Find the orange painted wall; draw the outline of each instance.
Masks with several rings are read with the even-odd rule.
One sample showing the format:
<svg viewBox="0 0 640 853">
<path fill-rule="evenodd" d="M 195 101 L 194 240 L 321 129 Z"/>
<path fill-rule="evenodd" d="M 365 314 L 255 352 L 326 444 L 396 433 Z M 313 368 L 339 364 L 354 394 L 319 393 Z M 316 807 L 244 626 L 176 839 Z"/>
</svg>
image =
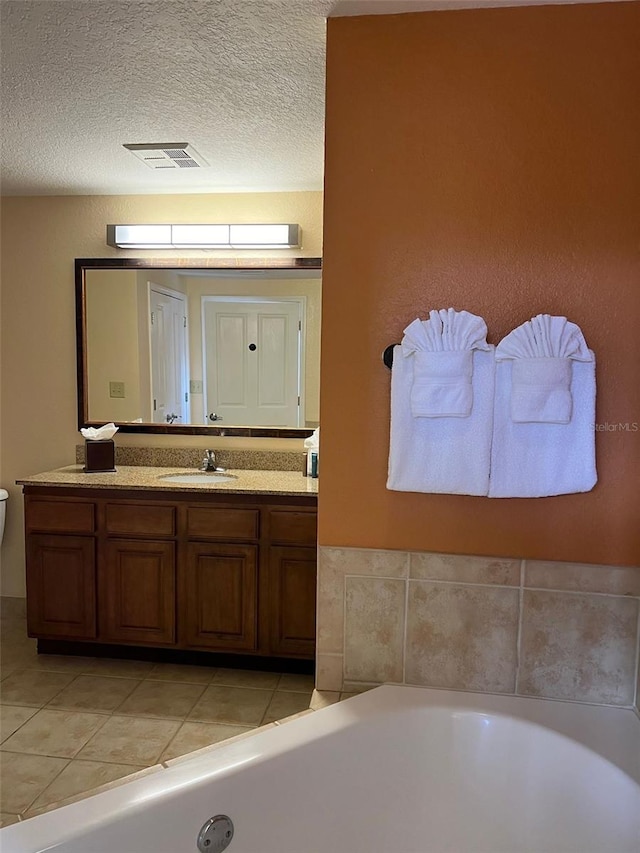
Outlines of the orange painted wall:
<svg viewBox="0 0 640 853">
<path fill-rule="evenodd" d="M 328 30 L 321 418 L 320 544 L 510 556 L 611 564 L 640 564 L 640 430 L 597 433 L 598 484 L 591 493 L 540 499 L 501 499 L 389 492 L 385 488 L 388 453 L 390 375 L 379 359 L 385 345 L 401 340 L 403 327 L 432 308 L 453 306 L 485 317 L 492 343 L 537 313 L 563 314 L 580 325 L 597 358 L 598 423 L 640 422 L 640 3 L 470 10 L 330 19 Z"/>
</svg>

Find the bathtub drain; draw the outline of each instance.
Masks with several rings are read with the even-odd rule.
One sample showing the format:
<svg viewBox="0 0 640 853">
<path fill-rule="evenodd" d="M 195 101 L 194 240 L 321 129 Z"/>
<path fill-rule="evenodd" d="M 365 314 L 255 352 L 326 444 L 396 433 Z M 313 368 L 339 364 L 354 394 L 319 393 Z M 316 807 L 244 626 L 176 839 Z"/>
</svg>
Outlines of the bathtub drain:
<svg viewBox="0 0 640 853">
<path fill-rule="evenodd" d="M 222 853 L 232 841 L 234 830 L 233 821 L 227 815 L 216 815 L 205 822 L 199 832 L 197 840 L 197 847 L 200 853 Z"/>
</svg>

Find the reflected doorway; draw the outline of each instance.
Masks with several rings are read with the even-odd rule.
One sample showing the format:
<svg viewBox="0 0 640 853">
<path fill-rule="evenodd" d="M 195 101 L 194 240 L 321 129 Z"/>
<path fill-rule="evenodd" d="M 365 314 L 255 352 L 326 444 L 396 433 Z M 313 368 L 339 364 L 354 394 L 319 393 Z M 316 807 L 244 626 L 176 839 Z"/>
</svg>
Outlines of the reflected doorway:
<svg viewBox="0 0 640 853">
<path fill-rule="evenodd" d="M 303 425 L 304 399 L 304 321 L 306 310 L 304 297 L 273 299 L 262 297 L 225 297 L 207 296 L 202 299 L 206 422 L 230 423 L 249 423 L 266 426 Z"/>
</svg>

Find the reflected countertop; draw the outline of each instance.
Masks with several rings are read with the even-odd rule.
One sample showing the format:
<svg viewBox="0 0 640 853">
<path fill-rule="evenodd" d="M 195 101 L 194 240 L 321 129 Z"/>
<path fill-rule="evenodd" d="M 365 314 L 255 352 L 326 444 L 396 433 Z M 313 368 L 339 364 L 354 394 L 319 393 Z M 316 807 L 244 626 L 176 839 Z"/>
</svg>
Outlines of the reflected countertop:
<svg viewBox="0 0 640 853">
<path fill-rule="evenodd" d="M 85 473 L 82 465 L 71 465 L 20 479 L 15 482 L 23 486 L 63 486 L 77 488 L 161 491 L 196 493 L 266 494 L 294 496 L 308 494 L 317 494 L 319 479 L 306 477 L 299 471 L 283 471 L 238 469 L 225 471 L 235 479 L 217 483 L 202 475 L 203 484 L 181 483 L 164 479 L 169 475 L 197 474 L 197 469 L 132 466 L 118 466 L 116 472 L 98 473 Z"/>
</svg>

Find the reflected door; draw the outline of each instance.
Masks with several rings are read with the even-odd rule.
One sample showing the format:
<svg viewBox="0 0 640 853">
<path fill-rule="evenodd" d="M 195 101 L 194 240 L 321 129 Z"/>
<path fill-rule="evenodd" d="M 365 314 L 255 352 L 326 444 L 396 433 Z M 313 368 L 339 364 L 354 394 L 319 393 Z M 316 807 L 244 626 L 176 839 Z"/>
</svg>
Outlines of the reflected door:
<svg viewBox="0 0 640 853">
<path fill-rule="evenodd" d="M 253 424 L 267 426 L 299 426 L 302 394 L 301 383 L 303 302 L 298 300 L 278 301 L 219 300 L 205 297 L 203 308 L 205 345 L 206 405 L 209 421 L 222 420 L 221 425 Z"/>
<path fill-rule="evenodd" d="M 184 294 L 150 285 L 150 326 L 152 389 L 152 411 L 154 423 L 188 423 L 187 410 L 188 397 L 187 384 L 187 323 L 186 300 Z"/>
</svg>

